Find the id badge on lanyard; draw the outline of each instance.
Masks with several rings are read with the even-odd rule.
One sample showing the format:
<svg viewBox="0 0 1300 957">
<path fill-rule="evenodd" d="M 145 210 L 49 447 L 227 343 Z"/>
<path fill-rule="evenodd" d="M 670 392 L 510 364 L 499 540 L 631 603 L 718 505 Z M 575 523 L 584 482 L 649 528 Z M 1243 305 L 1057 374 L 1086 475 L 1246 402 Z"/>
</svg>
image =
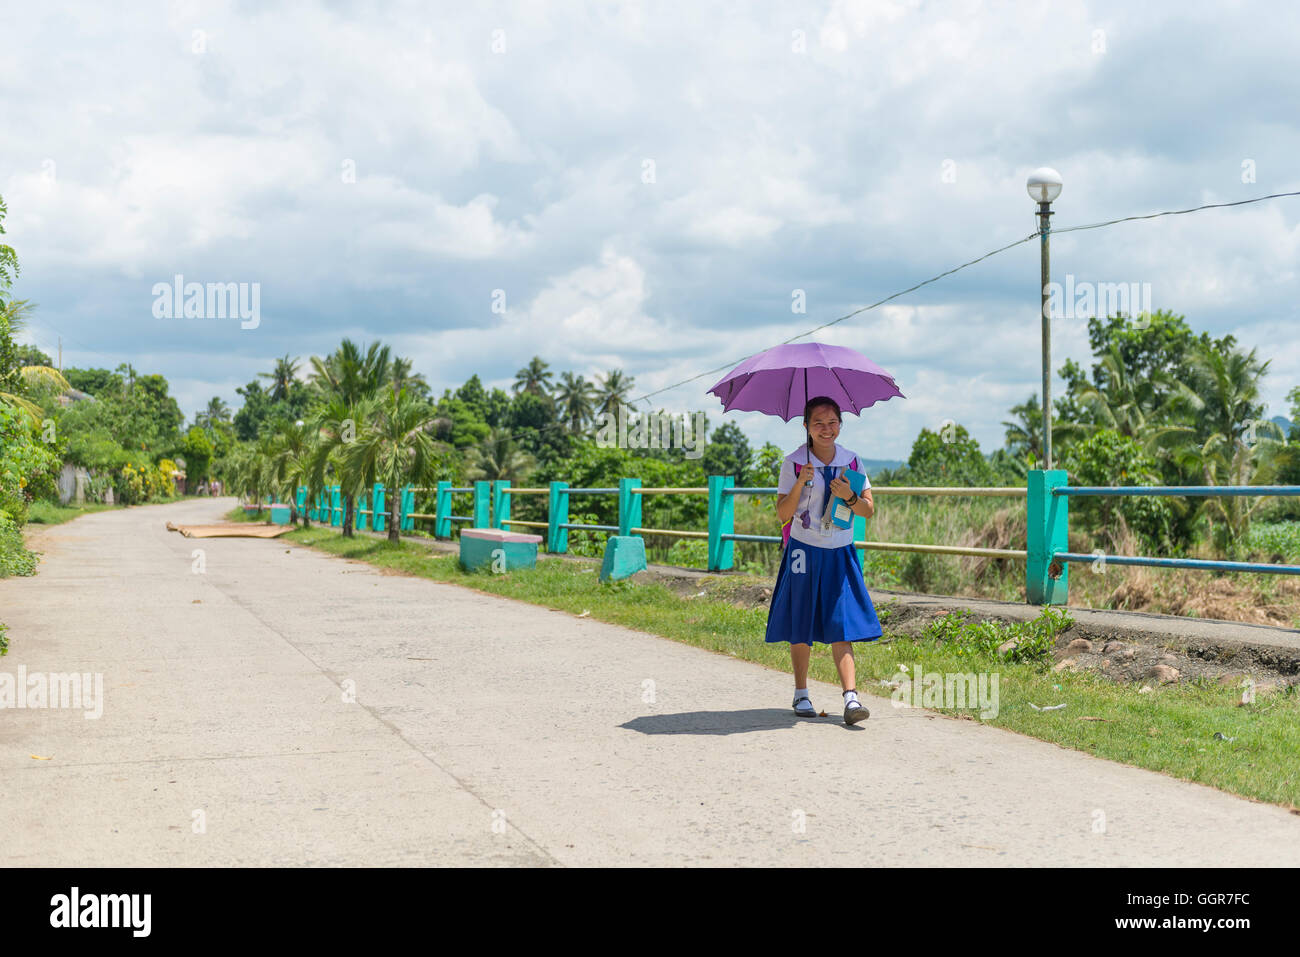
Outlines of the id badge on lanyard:
<svg viewBox="0 0 1300 957">
<path fill-rule="evenodd" d="M 830 477 L 836 466 L 822 466 L 817 468 L 814 474 L 814 482 L 819 477 L 824 480 L 826 484 L 824 493 L 822 514 L 819 521 L 814 522 L 811 515 L 812 497 L 811 488 L 809 492 L 809 506 L 801 515 L 801 523 L 803 528 L 812 530 L 814 534 L 822 538 L 831 538 L 835 530 L 831 517 L 831 506 L 833 499 L 830 487 Z"/>
<path fill-rule="evenodd" d="M 831 505 L 834 498 L 830 488 L 830 475 L 834 470 L 834 466 L 827 466 L 822 469 L 826 485 L 824 493 L 823 510 L 819 533 L 822 538 L 831 538 L 835 531 L 832 521 Z"/>
</svg>

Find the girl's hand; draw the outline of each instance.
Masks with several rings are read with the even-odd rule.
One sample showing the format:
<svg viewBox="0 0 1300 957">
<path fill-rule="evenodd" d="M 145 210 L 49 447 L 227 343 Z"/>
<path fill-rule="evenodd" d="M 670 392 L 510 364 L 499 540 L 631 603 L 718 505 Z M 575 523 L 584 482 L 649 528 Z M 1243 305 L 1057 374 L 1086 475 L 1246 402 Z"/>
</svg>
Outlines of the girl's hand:
<svg viewBox="0 0 1300 957">
<path fill-rule="evenodd" d="M 796 473 L 795 482 L 796 486 L 814 476 L 814 471 L 815 467 L 810 464 L 800 464 L 796 466 Z"/>
<path fill-rule="evenodd" d="M 832 492 L 840 498 L 846 501 L 854 496 L 851 485 L 844 477 L 837 477 L 831 481 L 830 486 Z"/>
</svg>

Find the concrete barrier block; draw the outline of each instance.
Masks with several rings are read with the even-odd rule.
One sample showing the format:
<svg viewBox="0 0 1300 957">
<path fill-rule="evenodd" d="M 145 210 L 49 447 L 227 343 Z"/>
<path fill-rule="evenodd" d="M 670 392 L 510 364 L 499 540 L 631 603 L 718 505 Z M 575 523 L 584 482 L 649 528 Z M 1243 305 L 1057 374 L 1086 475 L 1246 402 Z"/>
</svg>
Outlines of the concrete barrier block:
<svg viewBox="0 0 1300 957">
<path fill-rule="evenodd" d="M 602 582 L 625 579 L 637 572 L 647 568 L 644 540 L 638 536 L 615 536 L 608 537 L 600 578 Z"/>
</svg>

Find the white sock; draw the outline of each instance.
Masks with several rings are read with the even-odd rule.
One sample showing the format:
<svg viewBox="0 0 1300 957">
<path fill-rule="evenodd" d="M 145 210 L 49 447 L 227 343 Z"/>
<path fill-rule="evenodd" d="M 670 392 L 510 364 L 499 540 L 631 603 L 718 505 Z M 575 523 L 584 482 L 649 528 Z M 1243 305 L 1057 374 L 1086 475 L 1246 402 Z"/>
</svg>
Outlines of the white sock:
<svg viewBox="0 0 1300 957">
<path fill-rule="evenodd" d="M 845 708 L 855 704 L 860 705 L 860 701 L 858 699 L 856 691 L 847 691 L 843 693 Z"/>
<path fill-rule="evenodd" d="M 795 701 L 802 697 L 809 697 L 807 689 L 803 688 L 804 689 L 796 689 L 794 695 Z"/>
</svg>

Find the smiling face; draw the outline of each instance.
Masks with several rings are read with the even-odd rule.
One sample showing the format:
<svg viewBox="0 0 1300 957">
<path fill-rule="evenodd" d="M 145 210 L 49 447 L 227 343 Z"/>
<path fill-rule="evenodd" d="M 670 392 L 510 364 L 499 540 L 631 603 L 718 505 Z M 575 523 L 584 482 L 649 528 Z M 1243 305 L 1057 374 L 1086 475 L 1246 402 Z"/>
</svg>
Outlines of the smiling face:
<svg viewBox="0 0 1300 957">
<path fill-rule="evenodd" d="M 834 443 L 840 431 L 840 419 L 834 407 L 829 405 L 820 405 L 811 410 L 810 416 L 805 424 L 815 447 L 826 448 Z"/>
</svg>

